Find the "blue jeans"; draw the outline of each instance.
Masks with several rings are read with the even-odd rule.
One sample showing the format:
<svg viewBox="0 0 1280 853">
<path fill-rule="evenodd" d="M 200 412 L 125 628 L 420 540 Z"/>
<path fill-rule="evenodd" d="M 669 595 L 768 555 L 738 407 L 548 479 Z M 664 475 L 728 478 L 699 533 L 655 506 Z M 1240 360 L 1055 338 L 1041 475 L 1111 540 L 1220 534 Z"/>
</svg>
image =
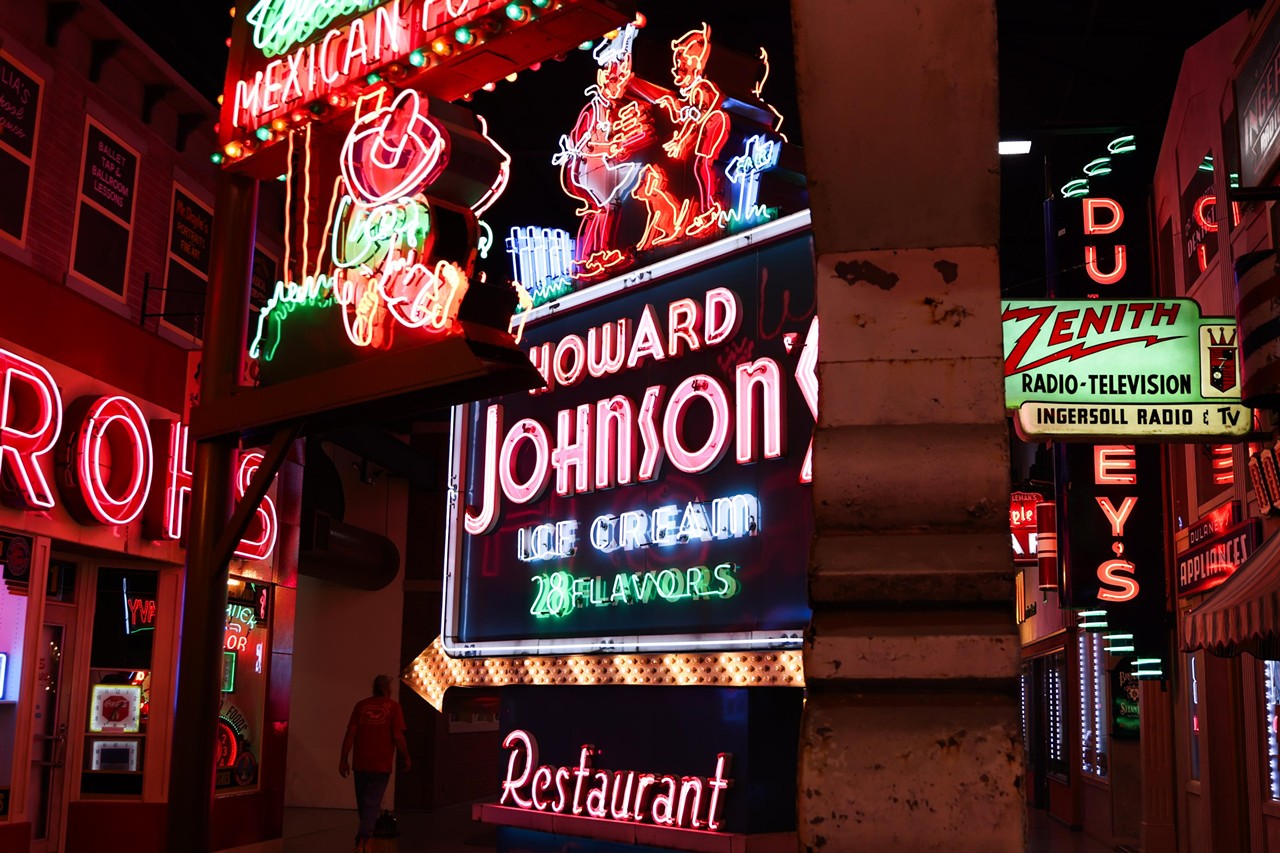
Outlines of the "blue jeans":
<svg viewBox="0 0 1280 853">
<path fill-rule="evenodd" d="M 381 814 L 383 797 L 388 786 L 391 774 L 365 771 L 353 771 L 356 798 L 360 821 L 357 837 L 363 839 L 372 838 L 376 820 Z"/>
</svg>

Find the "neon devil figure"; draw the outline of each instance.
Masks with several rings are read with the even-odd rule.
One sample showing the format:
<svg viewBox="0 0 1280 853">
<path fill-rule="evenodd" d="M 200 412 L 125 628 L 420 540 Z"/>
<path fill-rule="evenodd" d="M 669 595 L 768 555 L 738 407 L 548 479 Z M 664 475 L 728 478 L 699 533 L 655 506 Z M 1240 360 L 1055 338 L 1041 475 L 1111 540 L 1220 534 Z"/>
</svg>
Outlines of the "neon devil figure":
<svg viewBox="0 0 1280 853">
<path fill-rule="evenodd" d="M 709 26 L 704 23 L 700 29 L 693 30 L 672 42 L 673 58 L 672 75 L 681 98 L 665 95 L 656 101 L 676 124 L 675 134 L 661 147 L 674 160 L 686 160 L 692 152 L 699 197 L 695 207 L 690 199 L 682 201 L 675 221 L 659 235 L 653 234 L 655 201 L 661 204 L 661 211 L 670 211 L 669 195 L 663 199 L 665 180 L 656 166 L 650 165 L 633 195 L 650 206 L 651 217 L 639 247 L 669 242 L 680 236 L 696 237 L 705 235 L 723 227 L 725 212 L 719 200 L 718 174 L 714 164 L 729 136 L 729 118 L 722 108 L 723 94 L 703 75 L 711 49 Z"/>
<path fill-rule="evenodd" d="M 560 151 L 552 159 L 553 164 L 561 166 L 561 183 L 566 194 L 580 202 L 576 278 L 599 278 L 629 258 L 629 253 L 611 246 L 616 229 L 619 200 L 633 185 L 643 164 L 630 158 L 652 138 L 649 104 L 628 95 L 633 80 L 631 48 L 638 29 L 629 23 L 612 39 L 602 41 L 593 54 L 599 67 L 596 84 L 586 90 L 591 99 L 580 113 L 572 131 L 560 138 Z"/>
</svg>

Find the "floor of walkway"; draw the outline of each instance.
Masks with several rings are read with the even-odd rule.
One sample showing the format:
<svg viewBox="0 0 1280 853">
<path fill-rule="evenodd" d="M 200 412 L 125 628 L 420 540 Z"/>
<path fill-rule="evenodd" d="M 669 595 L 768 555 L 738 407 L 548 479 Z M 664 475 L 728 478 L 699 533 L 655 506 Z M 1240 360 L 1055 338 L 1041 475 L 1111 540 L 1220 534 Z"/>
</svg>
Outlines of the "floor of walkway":
<svg viewBox="0 0 1280 853">
<path fill-rule="evenodd" d="M 494 849 L 494 829 L 472 822 L 470 803 L 429 812 L 403 813 L 396 816 L 401 834 L 397 848 L 403 853 L 426 851 L 433 853 L 491 853 Z M 354 810 L 288 808 L 285 812 L 284 825 L 285 853 L 348 853 L 352 850 L 356 818 Z M 1078 832 L 1074 832 L 1048 817 L 1043 810 L 1029 809 L 1027 853 L 1113 853 L 1112 849 Z"/>
<path fill-rule="evenodd" d="M 1027 853 L 1114 853 L 1113 848 L 1103 844 L 1078 831 L 1072 831 L 1059 822 L 1050 818 L 1045 810 L 1029 808 L 1027 814 Z"/>
<path fill-rule="evenodd" d="M 397 813 L 397 823 L 401 833 L 397 849 L 406 853 L 421 851 L 433 853 L 491 853 L 494 849 L 495 829 L 471 821 L 471 804 L 464 804 L 427 812 Z M 284 853 L 351 853 L 357 821 L 356 810 L 287 808 L 284 817 Z"/>
</svg>

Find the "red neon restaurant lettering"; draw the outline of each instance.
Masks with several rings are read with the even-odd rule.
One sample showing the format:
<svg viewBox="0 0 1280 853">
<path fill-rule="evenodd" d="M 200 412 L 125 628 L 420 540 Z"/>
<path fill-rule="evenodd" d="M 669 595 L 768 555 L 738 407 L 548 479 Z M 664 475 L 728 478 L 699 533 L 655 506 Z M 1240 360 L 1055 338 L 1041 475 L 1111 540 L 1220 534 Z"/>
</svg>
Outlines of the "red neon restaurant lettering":
<svg viewBox="0 0 1280 853">
<path fill-rule="evenodd" d="M 1125 525 L 1138 501 L 1138 496 L 1127 496 L 1116 506 L 1110 497 L 1098 496 L 1096 502 L 1108 521 L 1115 541 L 1111 547 L 1117 558 L 1105 561 L 1097 567 L 1097 576 L 1102 585 L 1097 594 L 1099 600 L 1107 602 L 1122 602 L 1131 600 L 1139 594 L 1140 587 L 1135 578 L 1136 567 L 1132 562 L 1122 559 L 1125 548 L 1123 541 Z M 1094 455 L 1095 483 L 1099 485 L 1113 485 L 1117 484 L 1136 485 L 1136 451 L 1132 445 L 1112 446 L 1095 446 Z"/>
<path fill-rule="evenodd" d="M 62 400 L 58 386 L 47 368 L 0 348 L 0 480 L 5 502 L 25 510 L 47 511 L 57 505 L 45 468 L 54 465 L 65 473 L 55 478 L 69 512 L 80 523 L 116 526 L 133 523 L 152 502 L 153 482 L 163 482 L 163 524 L 157 538 L 181 539 L 184 502 L 191 489 L 191 472 L 187 462 L 187 427 L 174 420 L 149 423 L 135 402 L 122 394 L 79 397 L 66 411 L 75 430 L 50 461 L 48 456 L 58 445 L 63 423 Z M 259 507 L 256 522 L 235 553 L 249 559 L 265 559 L 274 549 L 277 527 L 275 504 L 267 497 Z M 259 452 L 242 455 L 237 485 L 241 495 L 262 459 Z M 159 432 L 167 453 L 162 468 L 157 468 L 152 430 Z"/>
<path fill-rule="evenodd" d="M 549 428 L 533 418 L 523 418 L 506 428 L 503 405 L 491 404 L 485 413 L 481 507 L 467 507 L 465 529 L 474 536 L 491 532 L 499 520 L 502 497 L 518 505 L 538 500 L 554 478 L 556 495 L 565 496 L 655 480 L 665 460 L 684 473 L 697 474 L 717 466 L 733 445 L 735 462 L 742 465 L 785 455 L 785 385 L 782 370 L 775 360 L 764 357 L 735 365 L 731 387 L 707 373 L 688 376 L 672 388 L 662 385 L 649 386 L 638 401 L 621 394 L 557 412 L 554 439 Z M 722 343 L 736 334 L 741 316 L 738 295 L 722 287 L 706 293 L 703 306 L 684 298 L 667 307 L 667 334 L 661 333 L 653 305 L 646 306 L 638 323 L 623 319 L 589 329 L 585 345 L 580 335 L 568 335 L 554 345 L 548 342 L 532 349 L 531 360 L 551 387 L 575 385 L 585 375 L 606 376 Z M 698 446 L 689 446 L 684 433 L 685 419 L 698 406 L 711 414 L 709 433 Z M 813 360 L 802 357 L 796 376 L 811 411 L 816 411 L 816 387 L 806 385 Z M 533 468 L 521 479 L 517 463 L 525 447 L 532 452 Z M 816 321 L 803 352 L 816 358 Z M 808 483 L 812 471 L 807 457 L 800 481 Z"/>
<path fill-rule="evenodd" d="M 733 782 L 727 775 L 732 757 L 727 753 L 718 753 L 714 775 L 708 777 L 661 775 L 631 771 L 614 771 L 595 768 L 591 763 L 597 751 L 589 744 L 581 748 L 578 764 L 572 768 L 538 764 L 538 746 L 533 734 L 515 729 L 504 740 L 503 747 L 511 751 L 499 804 L 511 803 L 520 809 L 589 816 L 600 819 L 649 823 L 661 826 L 719 831 L 722 827 L 723 796 Z"/>
</svg>

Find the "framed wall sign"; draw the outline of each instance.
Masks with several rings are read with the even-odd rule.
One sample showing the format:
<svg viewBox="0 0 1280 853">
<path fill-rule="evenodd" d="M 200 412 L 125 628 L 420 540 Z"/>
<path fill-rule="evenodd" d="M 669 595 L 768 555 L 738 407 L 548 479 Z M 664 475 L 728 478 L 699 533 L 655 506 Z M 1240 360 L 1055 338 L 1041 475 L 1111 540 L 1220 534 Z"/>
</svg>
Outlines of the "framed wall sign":
<svg viewBox="0 0 1280 853">
<path fill-rule="evenodd" d="M 761 226 L 750 240 L 721 242 L 720 255 L 697 258 L 695 252 L 651 268 L 651 274 L 618 279 L 530 313 L 522 344 L 546 379 L 546 388 L 479 402 L 456 410 L 449 548 L 446 566 L 445 651 L 456 656 L 609 650 L 797 647 L 808 621 L 806 552 L 812 524 L 810 453 L 817 406 L 814 271 L 807 213 Z"/>
</svg>

